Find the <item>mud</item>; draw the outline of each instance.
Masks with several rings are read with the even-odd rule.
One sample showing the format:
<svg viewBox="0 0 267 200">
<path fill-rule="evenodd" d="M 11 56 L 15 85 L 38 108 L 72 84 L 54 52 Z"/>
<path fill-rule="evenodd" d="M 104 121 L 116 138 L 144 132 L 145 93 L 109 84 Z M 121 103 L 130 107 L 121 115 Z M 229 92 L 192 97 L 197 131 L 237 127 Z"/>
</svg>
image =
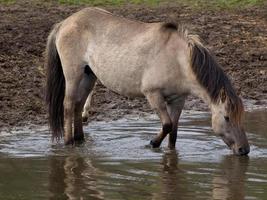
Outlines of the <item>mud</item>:
<svg viewBox="0 0 267 200">
<path fill-rule="evenodd" d="M 7 5 L 0 5 L 0 120 L 0 127 L 18 126 L 30 122 L 36 124 L 46 123 L 46 110 L 43 99 L 44 95 L 44 85 L 45 75 L 43 65 L 43 54 L 45 47 L 46 39 L 53 24 L 62 20 L 84 6 L 74 6 L 60 5 L 53 3 L 37 3 L 33 1 L 26 1 L 22 0 L 15 4 Z M 163 5 L 159 7 L 126 6 L 118 8 L 105 8 L 119 15 L 147 22 L 174 21 L 185 24 L 195 33 L 199 34 L 204 40 L 208 47 L 212 50 L 231 79 L 240 96 L 252 105 L 267 106 L 267 24 L 266 7 L 256 7 L 247 9 L 231 11 L 224 10 L 208 11 L 194 10 L 188 7 L 176 5 Z M 94 95 L 91 113 L 91 120 L 105 120 L 116 119 L 128 114 L 152 112 L 144 99 L 129 99 L 118 95 L 108 90 L 98 83 Z M 201 101 L 190 96 L 185 108 L 202 110 L 207 108 Z"/>
</svg>

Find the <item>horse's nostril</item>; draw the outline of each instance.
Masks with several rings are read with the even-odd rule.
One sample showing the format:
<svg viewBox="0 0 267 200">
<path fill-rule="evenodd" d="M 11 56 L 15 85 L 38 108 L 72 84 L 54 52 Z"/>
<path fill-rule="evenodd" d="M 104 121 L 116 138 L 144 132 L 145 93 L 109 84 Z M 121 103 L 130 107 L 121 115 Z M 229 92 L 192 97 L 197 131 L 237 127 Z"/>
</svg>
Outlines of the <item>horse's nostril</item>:
<svg viewBox="0 0 267 200">
<path fill-rule="evenodd" d="M 249 152 L 250 151 L 249 148 L 245 147 L 240 147 L 238 150 L 239 155 L 247 155 Z"/>
</svg>

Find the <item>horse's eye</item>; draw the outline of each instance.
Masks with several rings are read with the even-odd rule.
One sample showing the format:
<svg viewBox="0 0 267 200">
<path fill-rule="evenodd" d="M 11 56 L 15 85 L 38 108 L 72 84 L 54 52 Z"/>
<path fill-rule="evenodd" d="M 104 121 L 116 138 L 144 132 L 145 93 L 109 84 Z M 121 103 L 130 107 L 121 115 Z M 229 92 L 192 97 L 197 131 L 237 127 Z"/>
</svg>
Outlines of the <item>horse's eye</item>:
<svg viewBox="0 0 267 200">
<path fill-rule="evenodd" d="M 228 116 L 224 116 L 225 121 L 228 122 L 230 121 L 228 120 L 230 120 Z"/>
</svg>

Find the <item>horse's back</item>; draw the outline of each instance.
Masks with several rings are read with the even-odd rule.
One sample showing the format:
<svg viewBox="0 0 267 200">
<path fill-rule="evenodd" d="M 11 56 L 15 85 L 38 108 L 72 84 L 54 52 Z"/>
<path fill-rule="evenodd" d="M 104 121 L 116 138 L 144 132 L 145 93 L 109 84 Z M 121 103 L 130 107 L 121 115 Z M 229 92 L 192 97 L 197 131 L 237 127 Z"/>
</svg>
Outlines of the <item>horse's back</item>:
<svg viewBox="0 0 267 200">
<path fill-rule="evenodd" d="M 62 36 L 67 35 L 62 41 L 69 51 L 69 55 L 72 55 L 72 59 L 77 53 L 77 57 L 85 63 L 88 63 L 94 73 L 103 84 L 110 89 L 118 93 L 129 96 L 142 96 L 143 80 L 149 73 L 150 69 L 154 68 L 161 63 L 165 64 L 165 61 L 158 62 L 157 59 L 166 55 L 163 51 L 165 43 L 163 35 L 168 33 L 159 32 L 162 24 L 158 23 L 145 23 L 117 16 L 112 14 L 107 11 L 97 8 L 85 8 L 63 21 L 62 28 Z M 158 66 L 159 71 L 152 69 L 158 73 L 165 66 Z M 168 66 L 168 55 L 165 59 Z M 155 80 L 158 82 L 161 80 Z"/>
</svg>

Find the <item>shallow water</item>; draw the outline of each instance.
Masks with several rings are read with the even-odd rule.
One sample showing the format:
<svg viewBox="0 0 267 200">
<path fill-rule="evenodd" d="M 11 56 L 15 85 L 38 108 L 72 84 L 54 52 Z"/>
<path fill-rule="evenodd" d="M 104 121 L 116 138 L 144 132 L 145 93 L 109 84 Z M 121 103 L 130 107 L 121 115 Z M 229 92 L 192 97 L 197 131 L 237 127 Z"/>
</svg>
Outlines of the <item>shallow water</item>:
<svg viewBox="0 0 267 200">
<path fill-rule="evenodd" d="M 249 199 L 267 199 L 267 112 L 260 111 L 247 114 L 245 123 L 251 145 L 251 152 L 248 157 L 241 157 L 233 156 L 221 139 L 214 135 L 210 128 L 210 116 L 206 113 L 183 113 L 180 123 L 176 151 L 171 151 L 166 148 L 166 141 L 160 149 L 152 149 L 147 145 L 152 137 L 156 134 L 160 127 L 158 119 L 154 116 L 139 119 L 132 117 L 127 119 L 111 122 L 94 122 L 85 127 L 86 137 L 86 143 L 73 147 L 66 147 L 61 143 L 53 145 L 46 127 L 35 127 L 19 129 L 8 132 L 1 132 L 0 143 L 0 199 L 131 199 L 230 199 L 234 200 Z"/>
</svg>

